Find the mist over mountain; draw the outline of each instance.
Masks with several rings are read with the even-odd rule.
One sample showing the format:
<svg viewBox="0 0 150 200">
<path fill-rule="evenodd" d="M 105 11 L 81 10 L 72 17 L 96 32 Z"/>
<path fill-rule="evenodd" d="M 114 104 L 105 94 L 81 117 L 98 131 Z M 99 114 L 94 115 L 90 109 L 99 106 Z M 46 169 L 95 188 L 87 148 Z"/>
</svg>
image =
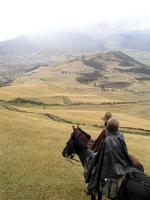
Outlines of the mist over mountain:
<svg viewBox="0 0 150 200">
<path fill-rule="evenodd" d="M 143 51 L 150 51 L 150 30 L 145 31 L 133 31 L 117 32 L 109 31 L 107 27 L 99 26 L 95 25 L 96 26 L 91 26 L 87 27 L 83 32 L 79 30 L 75 32 L 57 32 L 38 35 L 28 35 L 20 36 L 14 39 L 6 41 L 0 42 L 0 56 L 17 55 L 32 56 L 44 50 L 48 50 L 51 56 L 55 56 L 60 54 L 67 55 L 67 54 L 72 55 L 91 52 L 96 51 L 102 51 L 113 50 L 121 48 L 125 48 L 138 50 Z"/>
<path fill-rule="evenodd" d="M 20 36 L 14 39 L 6 41 L 0 42 L 0 72 L 1 82 L 8 82 L 12 80 L 20 74 L 30 70 L 39 66 L 39 65 L 54 64 L 62 61 L 67 58 L 73 58 L 85 54 L 99 51 L 104 52 L 113 50 L 132 49 L 132 50 L 145 51 L 150 52 L 150 36 L 149 31 L 133 31 L 117 32 L 113 31 L 108 32 L 108 28 L 105 29 L 101 26 L 94 25 L 88 27 L 83 31 L 61 32 L 57 32 L 49 33 L 38 35 L 28 35 Z"/>
<path fill-rule="evenodd" d="M 58 53 L 62 51 L 64 55 L 69 53 L 69 54 L 77 52 L 77 53 L 88 52 L 92 50 L 103 50 L 103 48 L 97 40 L 88 36 L 89 35 L 73 32 L 67 32 L 63 33 L 59 33 L 51 34 L 52 33 L 40 35 L 35 35 L 21 36 L 9 41 L 0 42 L 0 54 L 3 55 L 14 55 L 12 54 L 19 55 L 31 55 L 37 53 L 42 50 L 47 49 L 49 50 L 52 56 L 57 54 Z"/>
<path fill-rule="evenodd" d="M 39 65 L 54 64 L 67 58 L 70 58 L 94 51 L 103 51 L 104 49 L 103 45 L 99 43 L 96 39 L 91 38 L 87 35 L 79 33 L 69 32 L 64 33 L 57 33 L 53 34 L 35 35 L 21 36 L 9 41 L 0 42 L 0 72 L 1 82 L 8 82 L 8 78 L 11 81 L 16 76 L 22 73 L 39 66 Z"/>
<path fill-rule="evenodd" d="M 150 51 L 150 33 L 146 32 L 131 32 L 127 33 L 123 33 L 113 34 L 107 36 L 103 38 L 103 43 L 105 44 L 105 48 L 113 50 L 112 49 L 126 48 L 127 49 L 133 49 L 141 51 Z"/>
</svg>

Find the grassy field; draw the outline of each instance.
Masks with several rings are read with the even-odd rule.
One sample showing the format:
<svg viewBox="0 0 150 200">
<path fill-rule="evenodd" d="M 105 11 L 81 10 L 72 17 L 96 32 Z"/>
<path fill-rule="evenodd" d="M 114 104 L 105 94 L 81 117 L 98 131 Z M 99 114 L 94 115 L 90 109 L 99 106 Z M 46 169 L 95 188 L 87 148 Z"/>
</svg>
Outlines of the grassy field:
<svg viewBox="0 0 150 200">
<path fill-rule="evenodd" d="M 111 111 L 115 117 L 119 119 L 127 143 L 130 153 L 134 154 L 144 165 L 146 174 L 150 174 L 150 169 L 149 165 L 150 155 L 149 153 L 150 149 L 149 142 L 150 144 L 149 103 L 149 95 L 141 96 L 133 94 L 118 92 L 103 92 L 98 88 L 76 82 L 74 75 L 70 76 L 68 75 L 62 76 L 60 70 L 75 70 L 77 65 L 82 65 L 78 62 L 71 65 L 67 64 L 62 64 L 56 67 L 38 69 L 31 75 L 22 77 L 13 82 L 11 86 L 0 88 L 0 104 L 0 164 L 0 200 L 71 200 L 82 199 L 91 199 L 85 195 L 83 191 L 86 186 L 83 177 L 83 169 L 79 166 L 74 166 L 62 157 L 61 153 L 72 130 L 72 124 L 78 124 L 94 138 L 98 136 L 101 130 L 98 126 L 103 125 L 101 118 L 106 111 Z M 27 103 L 17 102 L 15 103 L 14 99 L 20 97 L 26 100 Z M 51 115 L 56 116 L 58 120 L 50 119 Z M 87 66 L 83 66 L 82 70 L 87 70 Z M 36 104 L 36 102 L 41 102 L 44 104 Z M 27 101 L 32 99 L 33 103 Z M 141 128 L 146 130 L 140 130 Z"/>
<path fill-rule="evenodd" d="M 84 195 L 83 190 L 85 187 L 82 167 L 74 166 L 63 158 L 62 157 L 61 153 L 69 136 L 72 131 L 71 125 L 67 123 L 53 121 L 42 115 L 26 113 L 20 113 L 13 111 L 9 111 L 5 109 L 1 109 L 0 111 L 1 117 L 1 130 L 0 135 L 1 139 L 0 143 L 1 179 L 0 185 L 1 191 L 0 199 L 5 199 L 26 200 L 31 199 L 35 200 L 48 199 L 53 200 L 64 199 L 64 200 L 68 199 L 72 200 L 79 199 L 90 199 Z M 147 136 L 125 134 L 125 136 L 130 152 L 136 156 L 144 165 L 146 172 L 150 174 L 149 162 L 150 158 L 149 154 L 150 146 L 149 148 L 150 137 L 145 137 Z M 94 137 L 95 139 L 100 131 L 100 128 L 96 128 L 92 126 L 80 126 Z M 91 117 L 91 123 L 95 122 Z M 87 115 L 91 113 L 87 111 Z M 79 120 L 77 115 L 76 120 Z"/>
</svg>

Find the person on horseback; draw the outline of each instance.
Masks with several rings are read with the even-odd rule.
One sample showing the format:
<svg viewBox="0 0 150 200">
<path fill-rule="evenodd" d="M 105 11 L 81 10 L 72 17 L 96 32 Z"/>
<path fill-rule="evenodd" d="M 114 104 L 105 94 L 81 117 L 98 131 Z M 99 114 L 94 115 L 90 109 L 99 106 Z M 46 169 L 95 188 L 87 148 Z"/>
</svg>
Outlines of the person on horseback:
<svg viewBox="0 0 150 200">
<path fill-rule="evenodd" d="M 88 190 L 96 193 L 100 191 L 102 195 L 106 195 L 108 198 L 112 199 L 116 199 L 117 193 L 122 181 L 126 174 L 126 173 L 130 172 L 135 169 L 134 165 L 128 153 L 127 147 L 124 138 L 123 134 L 119 132 L 119 123 L 117 119 L 111 118 L 107 121 L 107 134 L 103 143 L 101 149 L 97 154 L 97 156 L 94 162 L 93 167 L 91 171 L 91 174 L 88 180 Z"/>
<path fill-rule="evenodd" d="M 62 153 L 63 157 L 72 160 L 76 160 L 73 155 L 77 154 L 79 158 L 84 169 L 84 175 L 85 181 L 88 185 L 86 192 L 86 194 L 91 195 L 91 200 L 95 200 L 96 195 L 98 195 L 98 200 L 102 200 L 102 195 L 106 194 L 105 195 L 111 199 L 116 199 L 117 195 L 118 200 L 122 200 L 126 199 L 131 200 L 135 199 L 140 200 L 149 200 L 150 192 L 141 192 L 146 191 L 149 184 L 149 179 L 145 184 L 145 179 L 143 182 L 143 178 L 137 178 L 138 174 L 142 177 L 146 177 L 143 172 L 143 166 L 135 157 L 128 154 L 127 148 L 124 140 L 124 136 L 119 131 L 119 122 L 113 118 L 109 118 L 107 125 L 107 134 L 104 141 L 102 139 L 101 149 L 97 152 L 95 152 L 88 147 L 88 144 L 92 137 L 84 131 L 79 127 L 75 128 L 73 125 L 73 131 Z M 143 189 L 143 184 L 146 189 Z M 137 191 L 136 187 L 140 188 Z M 136 198 L 131 198 L 134 196 Z M 119 190 L 120 184 L 121 186 Z"/>
<path fill-rule="evenodd" d="M 106 138 L 108 130 L 107 132 L 107 124 L 108 120 L 112 117 L 112 114 L 110 112 L 106 112 L 104 116 L 105 117 L 102 117 L 103 122 L 104 120 L 104 128 L 99 135 L 92 145 L 91 148 L 94 152 L 96 152 L 100 151 L 100 150 L 102 146 L 102 140 L 104 140 Z"/>
</svg>

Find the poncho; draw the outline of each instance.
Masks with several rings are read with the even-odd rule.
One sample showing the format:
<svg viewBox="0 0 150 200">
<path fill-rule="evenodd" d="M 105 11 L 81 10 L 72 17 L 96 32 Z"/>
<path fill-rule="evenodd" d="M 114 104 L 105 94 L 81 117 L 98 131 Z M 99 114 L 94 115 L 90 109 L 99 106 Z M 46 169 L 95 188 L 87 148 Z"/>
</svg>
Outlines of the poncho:
<svg viewBox="0 0 150 200">
<path fill-rule="evenodd" d="M 132 167 L 134 169 L 133 163 L 130 157 L 129 157 L 126 145 L 123 134 L 119 133 L 120 132 L 117 132 L 113 133 L 108 133 L 108 134 L 104 141 L 102 146 L 101 151 L 96 154 L 94 152 L 90 154 L 86 162 L 85 163 L 85 174 L 84 172 L 86 182 L 88 183 L 88 189 L 94 193 L 97 193 L 103 183 L 104 179 L 109 178 L 117 178 L 126 175 L 127 171 L 131 171 Z"/>
</svg>

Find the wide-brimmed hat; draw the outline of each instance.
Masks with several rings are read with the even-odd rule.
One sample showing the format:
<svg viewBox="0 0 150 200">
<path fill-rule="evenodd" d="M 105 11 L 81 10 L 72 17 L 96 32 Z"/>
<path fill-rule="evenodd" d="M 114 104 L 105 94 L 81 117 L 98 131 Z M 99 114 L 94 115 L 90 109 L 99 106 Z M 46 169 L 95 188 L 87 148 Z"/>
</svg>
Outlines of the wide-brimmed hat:
<svg viewBox="0 0 150 200">
<path fill-rule="evenodd" d="M 113 115 L 109 112 L 106 112 L 104 116 L 105 117 L 102 117 L 103 122 L 104 121 L 108 121 L 112 116 Z"/>
</svg>

